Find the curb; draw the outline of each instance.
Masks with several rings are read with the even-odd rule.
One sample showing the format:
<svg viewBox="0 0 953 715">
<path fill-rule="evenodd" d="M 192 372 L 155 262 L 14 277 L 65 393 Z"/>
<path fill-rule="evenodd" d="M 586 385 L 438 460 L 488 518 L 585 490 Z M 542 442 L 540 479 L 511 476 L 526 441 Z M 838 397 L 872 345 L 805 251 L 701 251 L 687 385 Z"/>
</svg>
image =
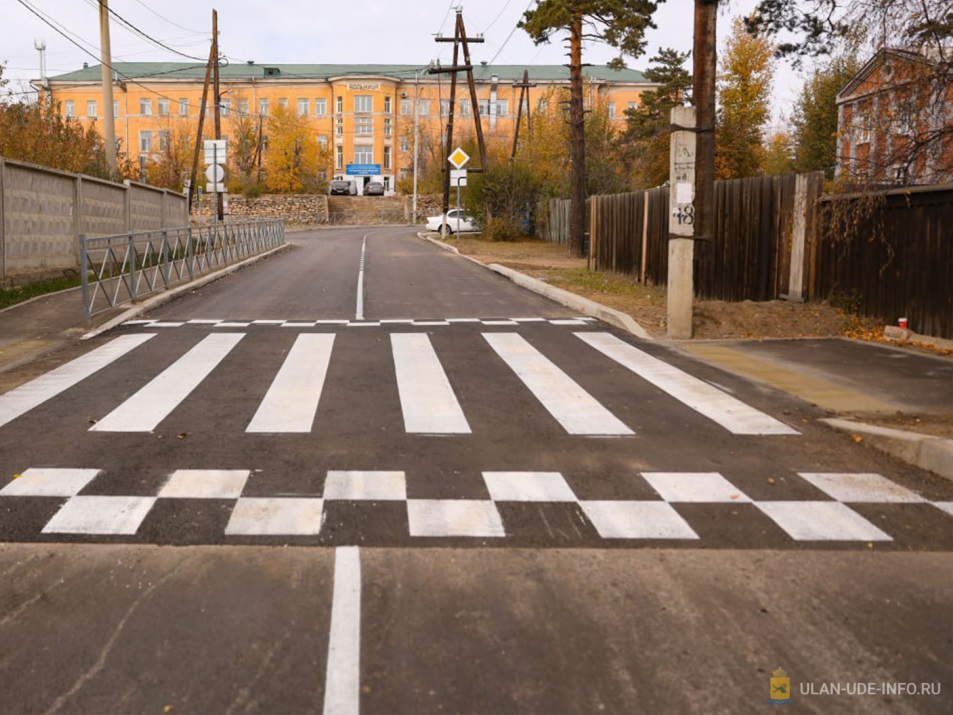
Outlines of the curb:
<svg viewBox="0 0 953 715">
<path fill-rule="evenodd" d="M 188 292 L 206 285 L 225 276 L 272 255 L 291 248 L 291 244 L 287 243 L 275 248 L 175 288 L 134 305 L 122 313 L 83 335 L 80 340 L 86 340 L 97 336 L 139 315 L 173 300 Z"/>
<path fill-rule="evenodd" d="M 596 318 L 645 340 L 654 341 L 653 337 L 630 316 L 622 312 L 565 290 L 550 285 L 512 269 L 496 264 L 485 264 L 468 256 L 461 254 L 457 248 L 419 233 L 419 237 L 440 247 L 507 278 L 514 283 L 560 304 Z"/>
<path fill-rule="evenodd" d="M 873 447 L 915 466 L 953 480 L 953 440 L 944 438 L 835 418 L 827 418 L 820 421 L 837 430 L 860 436 Z"/>
</svg>

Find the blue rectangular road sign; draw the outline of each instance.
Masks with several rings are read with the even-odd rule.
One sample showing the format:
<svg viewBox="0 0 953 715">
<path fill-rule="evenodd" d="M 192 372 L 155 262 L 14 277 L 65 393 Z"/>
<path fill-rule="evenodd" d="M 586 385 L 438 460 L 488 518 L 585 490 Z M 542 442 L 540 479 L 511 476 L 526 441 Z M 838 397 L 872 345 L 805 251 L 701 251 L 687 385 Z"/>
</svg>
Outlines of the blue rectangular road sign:
<svg viewBox="0 0 953 715">
<path fill-rule="evenodd" d="M 365 176 L 369 175 L 377 175 L 381 174 L 381 164 L 346 164 L 346 175 L 353 175 Z"/>
</svg>

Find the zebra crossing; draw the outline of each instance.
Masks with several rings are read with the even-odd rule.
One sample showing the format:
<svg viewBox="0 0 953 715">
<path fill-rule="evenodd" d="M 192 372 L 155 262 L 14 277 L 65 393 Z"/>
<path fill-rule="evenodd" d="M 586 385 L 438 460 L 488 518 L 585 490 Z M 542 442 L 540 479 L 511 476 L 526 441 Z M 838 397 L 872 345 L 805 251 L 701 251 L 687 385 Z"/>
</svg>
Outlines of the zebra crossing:
<svg viewBox="0 0 953 715">
<path fill-rule="evenodd" d="M 34 533 L 19 535 L 26 540 L 73 536 L 138 538 L 149 520 L 174 519 L 175 511 L 160 508 L 161 503 L 203 502 L 226 508 L 228 516 L 220 532 L 203 538 L 215 542 L 282 539 L 305 543 L 366 544 L 362 519 L 354 518 L 354 508 L 367 507 L 374 521 L 385 524 L 382 543 L 425 543 L 441 539 L 479 544 L 527 541 L 525 521 L 549 508 L 551 517 L 540 520 L 533 542 L 551 546 L 678 543 L 701 545 L 716 539 L 704 535 L 694 521 L 703 521 L 693 507 L 712 507 L 720 520 L 743 516 L 760 527 L 762 546 L 890 543 L 905 537 L 901 519 L 894 519 L 895 533 L 861 510 L 866 507 L 914 509 L 913 518 L 924 521 L 924 512 L 938 524 L 936 539 L 953 540 L 953 502 L 932 501 L 875 473 L 798 473 L 796 478 L 813 491 L 811 500 L 756 500 L 720 473 L 640 472 L 625 477 L 651 487 L 651 499 L 582 499 L 577 492 L 585 485 L 559 472 L 482 471 L 483 498 L 434 499 L 414 497 L 414 475 L 399 471 L 363 471 L 327 470 L 321 494 L 265 496 L 248 487 L 263 476 L 253 469 L 178 469 L 167 475 L 152 495 L 100 494 L 94 488 L 100 469 L 30 468 L 0 488 L 0 508 L 28 499 L 52 501 L 50 514 Z"/>
<path fill-rule="evenodd" d="M 567 435 L 589 437 L 632 437 L 636 429 L 579 384 L 563 357 L 547 355 L 531 338 L 498 323 L 512 321 L 478 320 L 479 338 L 469 358 L 503 367 Z M 724 390 L 662 360 L 585 320 L 533 321 L 589 329 L 571 332 L 572 339 L 589 348 L 602 369 L 623 367 L 633 378 L 632 387 L 649 385 L 733 435 L 798 436 L 799 430 L 749 405 Z M 88 431 L 98 433 L 150 433 L 180 408 L 243 342 L 270 339 L 259 328 L 237 331 L 238 321 L 196 322 L 190 327 L 215 328 L 105 415 L 98 416 Z M 431 332 L 413 330 L 426 320 L 387 331 L 385 343 L 391 364 L 405 432 L 412 435 L 467 435 L 473 430 L 448 371 L 446 358 L 439 356 Z M 350 333 L 298 330 L 264 394 L 257 395 L 258 407 L 243 430 L 250 434 L 310 433 L 322 404 L 322 397 L 340 345 Z M 0 428 L 151 343 L 159 343 L 158 320 L 134 326 L 147 331 L 119 335 L 82 356 L 0 396 Z"/>
</svg>

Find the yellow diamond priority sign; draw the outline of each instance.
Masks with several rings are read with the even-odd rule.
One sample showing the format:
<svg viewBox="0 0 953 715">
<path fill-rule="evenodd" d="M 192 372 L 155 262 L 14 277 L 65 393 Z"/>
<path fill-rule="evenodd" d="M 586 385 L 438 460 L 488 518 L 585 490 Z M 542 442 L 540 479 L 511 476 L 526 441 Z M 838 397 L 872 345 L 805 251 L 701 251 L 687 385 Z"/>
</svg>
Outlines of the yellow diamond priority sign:
<svg viewBox="0 0 953 715">
<path fill-rule="evenodd" d="M 457 170 L 461 169 L 466 165 L 470 158 L 468 154 L 458 147 L 449 155 L 448 160 Z"/>
</svg>

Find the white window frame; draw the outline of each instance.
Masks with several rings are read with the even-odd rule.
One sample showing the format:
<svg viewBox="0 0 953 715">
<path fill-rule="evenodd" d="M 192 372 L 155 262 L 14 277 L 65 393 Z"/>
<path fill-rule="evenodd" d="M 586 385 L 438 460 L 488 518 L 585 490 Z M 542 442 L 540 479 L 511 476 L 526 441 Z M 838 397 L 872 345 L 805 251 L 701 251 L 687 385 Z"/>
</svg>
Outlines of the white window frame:
<svg viewBox="0 0 953 715">
<path fill-rule="evenodd" d="M 139 98 L 139 112 L 140 116 L 152 116 L 152 98 Z"/>
<path fill-rule="evenodd" d="M 354 145 L 354 163 L 359 164 L 374 164 L 374 149 L 373 145 Z"/>
<path fill-rule="evenodd" d="M 259 99 L 259 114 L 263 116 L 269 116 L 269 98 L 265 97 Z"/>
<path fill-rule="evenodd" d="M 89 118 L 96 118 L 98 113 L 97 112 L 97 100 L 87 100 L 86 105 L 86 116 Z"/>
<path fill-rule="evenodd" d="M 373 95 L 354 95 L 354 114 L 369 114 L 373 113 Z"/>
<path fill-rule="evenodd" d="M 405 98 L 401 99 L 400 108 L 400 116 L 411 116 L 413 111 L 413 100 Z"/>
<path fill-rule="evenodd" d="M 383 153 L 383 170 L 390 170 L 392 161 L 392 151 L 391 146 L 387 145 L 388 146 L 384 146 Z"/>
<path fill-rule="evenodd" d="M 309 116 L 310 104 L 310 100 L 306 98 L 298 98 L 296 103 L 297 105 L 297 115 L 305 117 Z"/>
<path fill-rule="evenodd" d="M 147 154 L 152 152 L 152 131 L 148 130 L 139 130 L 139 154 Z"/>
<path fill-rule="evenodd" d="M 159 98 L 157 101 L 157 111 L 158 115 L 163 116 L 167 116 L 169 113 L 169 100 L 165 98 Z"/>
<path fill-rule="evenodd" d="M 388 114 L 392 113 L 392 97 L 387 94 L 384 98 L 384 113 Z"/>
<path fill-rule="evenodd" d="M 186 98 L 180 98 L 178 102 L 178 112 L 179 116 L 188 116 L 190 112 L 189 100 Z"/>
<path fill-rule="evenodd" d="M 320 117 L 327 116 L 327 98 L 316 98 L 314 101 L 315 115 Z"/>
<path fill-rule="evenodd" d="M 73 100 L 66 100 L 64 103 L 64 116 L 69 117 L 75 117 L 75 104 Z"/>
<path fill-rule="evenodd" d="M 220 108 L 221 116 L 226 117 L 230 116 L 231 110 L 231 99 L 220 99 Z"/>
</svg>

